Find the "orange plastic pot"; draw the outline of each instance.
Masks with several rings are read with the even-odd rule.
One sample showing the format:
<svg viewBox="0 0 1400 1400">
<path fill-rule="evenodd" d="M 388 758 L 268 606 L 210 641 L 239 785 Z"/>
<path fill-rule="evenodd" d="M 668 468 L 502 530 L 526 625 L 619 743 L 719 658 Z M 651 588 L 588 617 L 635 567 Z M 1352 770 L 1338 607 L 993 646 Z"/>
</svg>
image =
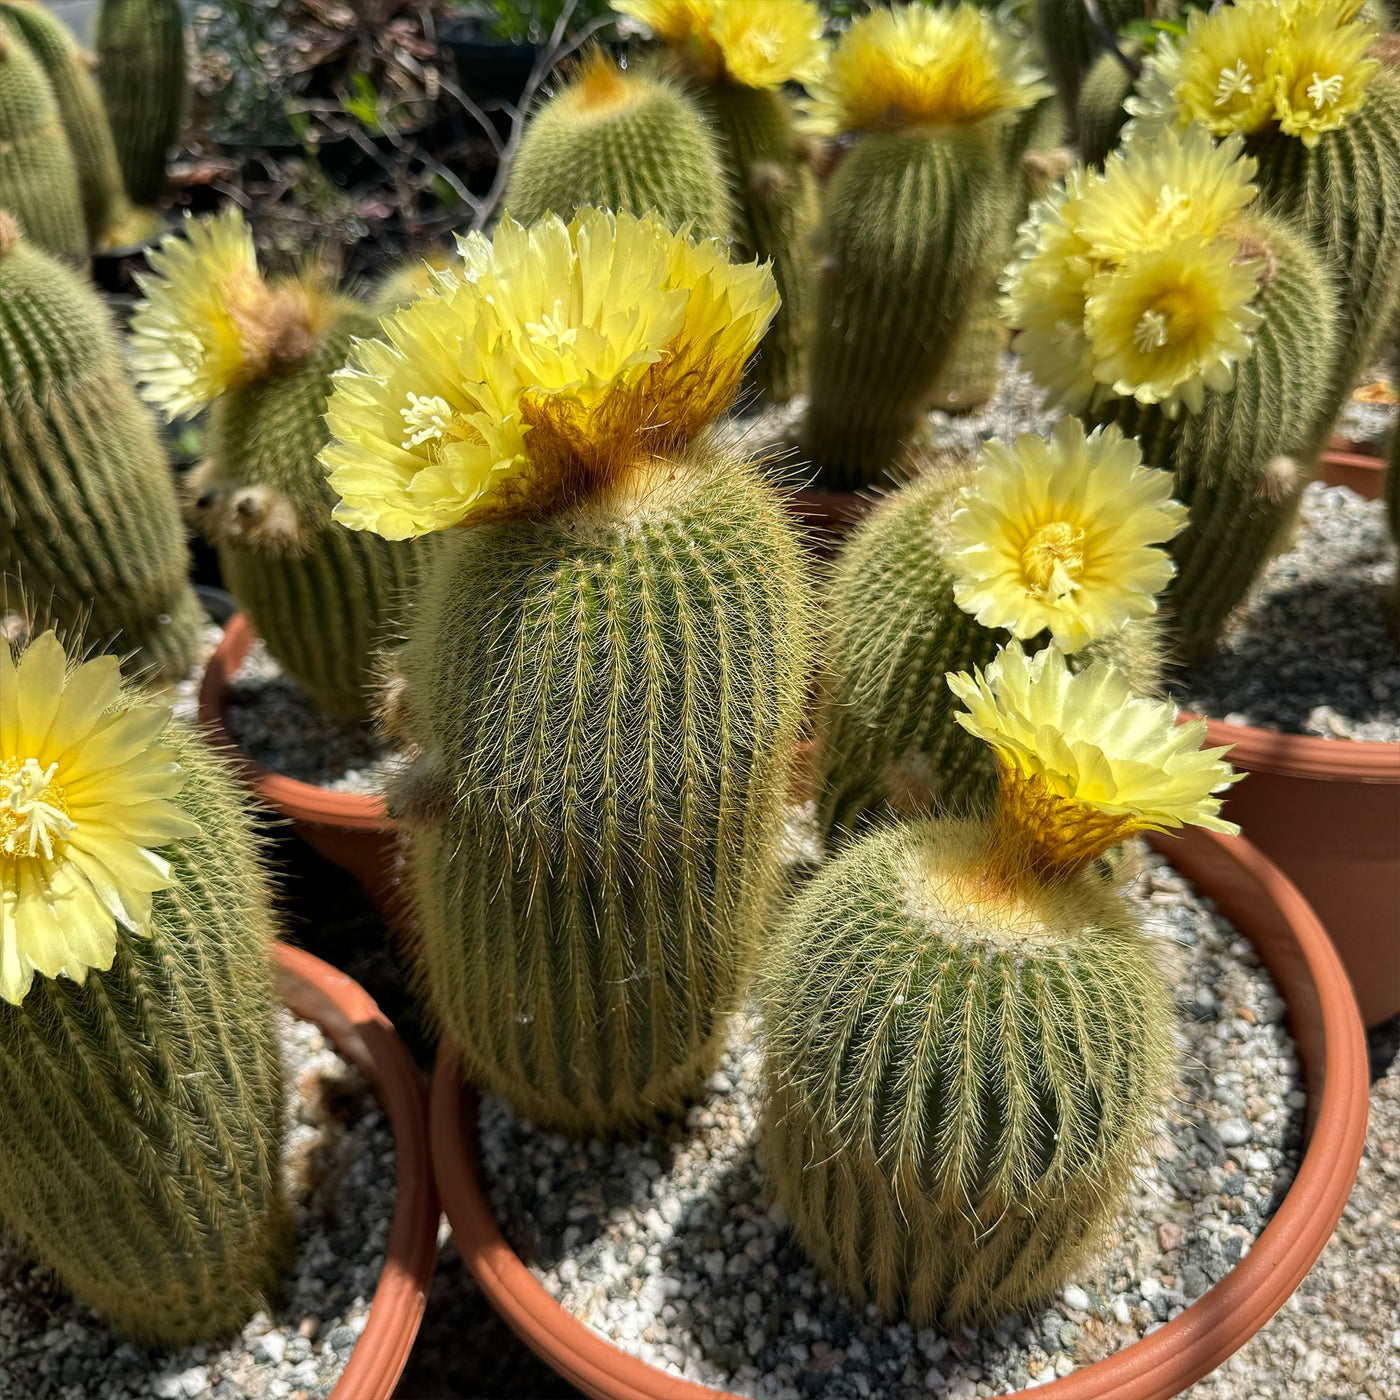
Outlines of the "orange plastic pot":
<svg viewBox="0 0 1400 1400">
<path fill-rule="evenodd" d="M 231 618 L 202 678 L 198 699 L 198 716 L 216 742 L 225 746 L 238 759 L 243 779 L 264 805 L 288 818 L 297 834 L 325 858 L 354 875 L 382 914 L 389 910 L 398 878 L 396 868 L 396 824 L 387 812 L 381 798 L 369 794 L 333 791 L 300 781 L 261 767 L 239 751 L 226 725 L 225 714 L 232 682 L 257 635 L 247 618 L 239 612 Z"/>
<path fill-rule="evenodd" d="M 1361 742 L 1282 733 L 1209 719 L 1208 744 L 1233 746 L 1229 762 L 1250 776 L 1229 790 L 1223 813 L 1300 888 L 1326 928 L 1351 979 L 1365 1024 L 1375 1025 L 1400 1011 L 1400 743 Z"/>
<path fill-rule="evenodd" d="M 1329 486 L 1346 486 L 1366 499 L 1377 500 L 1384 496 L 1387 465 L 1385 458 L 1363 445 L 1334 437 L 1328 447 L 1321 455 L 1319 463 L 1321 479 Z"/>
<path fill-rule="evenodd" d="M 1297 1287 L 1326 1244 L 1342 1212 L 1355 1177 L 1365 1139 L 1368 1103 L 1367 1050 L 1350 985 L 1326 933 L 1299 891 L 1250 843 L 1189 828 L 1185 837 L 1157 841 L 1173 862 L 1252 941 L 1284 998 L 1308 1093 L 1304 1154 L 1294 1183 L 1249 1253 L 1212 1289 L 1160 1329 L 1108 1358 L 1034 1391 L 1039 1400 L 1168 1400 L 1221 1364 L 1265 1324 Z M 474 1095 L 461 1085 L 459 1060 L 445 1047 L 438 1059 L 432 1091 L 431 1130 L 434 1170 L 459 1250 L 491 1303 L 526 1343 L 573 1385 L 599 1400 L 715 1400 L 720 1393 L 658 1370 L 616 1348 L 551 1299 L 502 1236 L 482 1191 L 477 1152 Z"/>
<path fill-rule="evenodd" d="M 383 1268 L 364 1328 L 331 1395 L 331 1400 L 390 1400 L 419 1331 L 437 1261 L 437 1232 L 440 1214 L 430 1161 L 425 1093 L 420 1072 L 392 1026 L 366 991 L 357 982 L 305 951 L 280 944 L 275 948 L 282 998 L 292 1013 L 319 1026 L 342 1056 L 362 1072 L 388 1116 L 395 1140 L 396 1199 Z"/>
</svg>

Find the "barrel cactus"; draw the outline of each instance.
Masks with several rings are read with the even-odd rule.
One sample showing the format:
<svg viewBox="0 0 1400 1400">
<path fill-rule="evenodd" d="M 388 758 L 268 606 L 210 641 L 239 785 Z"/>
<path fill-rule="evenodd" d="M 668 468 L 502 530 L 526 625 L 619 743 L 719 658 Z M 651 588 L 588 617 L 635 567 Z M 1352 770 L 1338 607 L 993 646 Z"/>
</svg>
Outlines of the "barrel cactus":
<svg viewBox="0 0 1400 1400">
<path fill-rule="evenodd" d="M 837 560 L 821 613 L 828 628 L 820 732 L 819 821 L 829 843 L 895 813 L 911 816 L 938 810 L 965 813 L 988 808 L 995 793 L 995 769 L 988 749 L 957 725 L 944 674 L 990 664 L 1001 644 L 1012 636 L 1038 645 L 1048 636 L 1058 642 L 1076 668 L 1102 659 L 1114 662 L 1137 694 L 1155 694 L 1162 662 L 1155 596 L 1169 581 L 1174 569 L 1161 544 L 1184 527 L 1186 511 L 1170 498 L 1170 478 L 1141 464 L 1137 445 L 1112 428 L 1086 436 L 1076 419 L 1066 418 L 1049 441 L 1027 434 L 1009 446 L 993 440 L 975 463 L 934 464 L 868 514 Z"/>
<path fill-rule="evenodd" d="M 1076 120 L 1082 96 L 1081 87 L 1104 51 L 1103 37 L 1095 30 L 1087 7 L 1082 0 L 1035 0 L 1034 20 L 1036 36 L 1050 73 L 1071 117 Z M 1098 0 L 1099 15 L 1111 35 L 1132 21 L 1143 19 L 1152 7 L 1149 0 Z M 1178 5 L 1158 3 L 1155 8 L 1157 14 L 1174 12 Z"/>
<path fill-rule="evenodd" d="M 1218 750 L 1199 751 L 1205 722 L 1177 726 L 1174 706 L 1132 697 L 1119 671 L 1100 662 L 1073 676 L 1053 643 L 1030 659 L 1013 643 L 987 669 L 948 677 L 964 706 L 959 722 L 994 749 L 1001 784 L 995 813 L 984 820 L 927 820 L 873 832 L 836 856 L 794 901 L 775 939 L 762 987 L 767 1035 L 762 1152 L 778 1198 L 806 1252 L 847 1294 L 914 1323 L 983 1324 L 1045 1302 L 1064 1286 L 1111 1227 L 1165 1107 L 1174 1062 L 1169 991 L 1133 908 L 1097 865 L 1097 858 L 1135 832 L 1194 823 L 1227 832 L 1214 792 L 1233 779 Z"/>
<path fill-rule="evenodd" d="M 134 360 L 146 398 L 174 419 L 211 404 L 207 459 L 189 483 L 196 525 L 217 548 L 222 576 L 275 658 L 321 708 L 350 722 L 368 718 L 378 650 L 399 638 L 401 611 L 433 542 L 394 542 L 344 531 L 331 520 L 334 500 L 316 456 L 327 438 L 322 416 L 333 373 L 346 363 L 354 337 L 375 334 L 378 320 L 364 306 L 335 293 L 315 271 L 287 281 L 267 281 L 259 274 L 253 239 L 233 207 L 212 220 L 188 221 L 183 236 L 171 235 L 150 256 L 151 272 L 137 277 L 147 298 L 133 319 Z"/>
<path fill-rule="evenodd" d="M 1033 106 L 1047 91 L 1021 59 L 1016 39 L 973 5 L 944 10 L 912 4 L 860 17 L 844 35 L 812 100 L 811 121 L 825 132 L 860 134 L 826 186 L 818 236 L 818 307 L 804 448 L 816 467 L 815 484 L 825 489 L 851 490 L 887 481 L 916 432 L 958 332 L 985 285 L 1017 195 L 1019 153 L 1005 135 L 1018 111 Z"/>
<path fill-rule="evenodd" d="M 0 214 L 0 495 L 0 578 L 16 579 L 57 625 L 89 646 L 129 658 L 129 674 L 174 681 L 186 675 L 193 663 L 203 614 L 187 579 L 187 552 L 171 474 L 155 431 L 128 379 L 110 317 L 88 282 L 21 239 L 13 221 Z"/>
<path fill-rule="evenodd" d="M 199 736 L 121 685 L 115 657 L 84 660 L 47 631 L 15 657 L 0 639 L 0 1081 L 0 1217 L 81 1301 L 135 1341 L 165 1347 L 217 1341 L 239 1329 L 267 1300 L 289 1255 L 291 1224 L 280 1177 L 283 1089 L 274 1018 L 271 891 L 237 779 Z"/>
<path fill-rule="evenodd" d="M 418 595 L 392 716 L 422 755 L 389 795 L 406 826 L 408 878 L 420 982 L 443 1033 L 462 1051 L 470 1074 L 535 1120 L 578 1133 L 611 1132 L 677 1109 L 702 1086 L 749 980 L 779 876 L 778 843 L 808 674 L 808 602 L 799 546 L 780 499 L 744 461 L 703 441 L 702 430 L 729 404 L 776 305 L 769 269 L 728 264 L 722 245 L 672 234 L 661 220 L 585 209 L 569 225 L 551 216 L 527 230 L 504 218 L 490 243 L 477 234 L 461 242 L 465 269 L 383 323 L 387 341 L 360 346 L 357 367 L 339 376 L 326 415 L 335 441 L 324 453 L 345 525 L 401 537 L 458 526 Z"/>
</svg>

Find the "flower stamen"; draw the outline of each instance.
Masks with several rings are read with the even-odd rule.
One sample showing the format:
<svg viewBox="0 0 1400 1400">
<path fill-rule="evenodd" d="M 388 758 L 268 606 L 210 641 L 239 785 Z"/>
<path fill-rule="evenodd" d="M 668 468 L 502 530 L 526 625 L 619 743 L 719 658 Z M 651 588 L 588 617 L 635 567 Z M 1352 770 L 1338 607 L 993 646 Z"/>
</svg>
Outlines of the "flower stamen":
<svg viewBox="0 0 1400 1400">
<path fill-rule="evenodd" d="M 1237 95 L 1246 96 L 1252 95 L 1254 86 L 1252 74 L 1243 59 L 1238 59 L 1233 67 L 1225 67 L 1220 70 L 1214 102 L 1215 107 L 1223 106 Z"/>
<path fill-rule="evenodd" d="M 409 406 L 398 411 L 405 422 L 405 432 L 402 441 L 403 449 L 410 450 L 428 442 L 441 440 L 452 421 L 452 411 L 450 406 L 441 396 L 420 396 L 410 391 L 407 395 Z"/>
<path fill-rule="evenodd" d="M 1058 602 L 1076 592 L 1084 567 L 1083 549 L 1086 532 L 1063 521 L 1054 521 L 1039 528 L 1022 549 L 1022 576 L 1028 590 Z"/>
<path fill-rule="evenodd" d="M 1312 102 L 1315 110 L 1321 111 L 1326 107 L 1336 106 L 1342 96 L 1344 80 L 1341 74 L 1335 74 L 1324 79 L 1314 70 L 1311 82 L 1306 90 L 1307 96 Z"/>
<path fill-rule="evenodd" d="M 52 761 L 45 770 L 34 757 L 23 760 L 11 759 L 0 764 L 0 852 L 7 856 L 33 858 L 41 852 L 45 861 L 54 859 L 55 841 L 61 842 L 74 825 L 61 789 L 52 781 L 59 765 Z"/>
<path fill-rule="evenodd" d="M 1167 317 L 1157 310 L 1147 310 L 1141 315 L 1134 332 L 1133 341 L 1134 347 L 1140 354 L 1147 355 L 1166 346 L 1169 339 Z"/>
</svg>

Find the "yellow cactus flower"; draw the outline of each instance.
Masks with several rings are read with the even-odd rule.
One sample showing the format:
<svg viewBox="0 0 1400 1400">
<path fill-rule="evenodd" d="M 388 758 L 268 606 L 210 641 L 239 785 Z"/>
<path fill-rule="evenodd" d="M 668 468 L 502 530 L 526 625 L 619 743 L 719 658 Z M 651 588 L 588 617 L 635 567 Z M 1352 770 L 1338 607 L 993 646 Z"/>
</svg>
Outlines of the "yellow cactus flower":
<svg viewBox="0 0 1400 1400">
<path fill-rule="evenodd" d="M 1026 56 L 1025 46 L 983 11 L 970 4 L 936 9 L 917 2 L 892 9 L 879 9 L 857 19 L 840 41 L 822 80 L 814 85 L 807 115 L 812 129 L 824 133 L 893 130 L 914 126 L 962 125 L 1009 115 L 1033 105 L 1051 91 Z"/>
<path fill-rule="evenodd" d="M 949 558 L 956 604 L 987 628 L 1005 628 L 1016 638 L 1029 639 L 1048 629 L 1055 643 L 1068 654 L 1156 610 L 1155 594 L 1169 582 L 1175 567 L 1159 543 L 1170 539 L 1185 526 L 1187 509 L 1171 498 L 1171 475 L 1142 465 L 1140 446 L 1112 426 L 1086 436 L 1081 422 L 1070 416 L 1057 424 L 1050 440 L 1025 433 L 1010 447 L 994 439 L 984 446 L 977 471 L 949 525 L 954 551 Z"/>
<path fill-rule="evenodd" d="M 820 77 L 827 63 L 821 14 L 813 0 L 614 0 L 614 9 L 644 23 L 658 39 L 682 55 L 688 68 L 705 82 L 727 82 L 758 89 L 773 89 L 789 81 L 812 83 Z"/>
<path fill-rule="evenodd" d="M 1315 145 L 1325 132 L 1342 127 L 1363 102 L 1367 85 L 1380 66 L 1378 61 L 1365 57 L 1378 35 L 1374 26 L 1347 12 L 1349 5 L 1308 0 L 1292 0 L 1290 33 L 1284 48 L 1284 58 L 1274 79 L 1275 111 L 1281 130 L 1309 147 Z"/>
<path fill-rule="evenodd" d="M 1012 867 L 1027 866 L 1044 874 L 1067 874 L 1086 865 L 1105 850 L 1142 831 L 1175 829 L 1189 823 L 1227 834 L 1238 834 L 1238 826 L 1221 819 L 1218 793 L 1240 777 L 1222 759 L 1228 748 L 1201 749 L 1206 730 L 1204 720 L 1178 724 L 1175 705 L 1132 696 L 1120 670 L 1100 661 L 1073 675 L 1058 647 L 1051 644 L 1030 658 L 1013 642 L 984 671 L 949 673 L 946 683 L 967 709 L 954 715 L 959 725 L 994 748 L 1000 782 L 997 816 L 998 843 Z"/>
<path fill-rule="evenodd" d="M 1190 238 L 1163 249 L 1133 254 L 1119 267 L 1099 274 L 1089 282 L 1085 321 L 1096 379 L 1119 395 L 1161 405 L 1171 415 L 1183 404 L 1193 413 L 1201 412 L 1206 388 L 1221 392 L 1232 386 L 1235 366 L 1251 352 L 1250 333 L 1262 318 L 1250 304 L 1258 290 L 1258 262 L 1240 262 L 1237 243 Z"/>
<path fill-rule="evenodd" d="M 136 278 L 146 298 L 132 319 L 132 361 L 144 398 L 172 419 L 192 414 L 228 390 L 258 379 L 279 361 L 298 359 L 331 314 L 334 301 L 314 282 L 269 285 L 259 273 L 253 237 L 236 206 L 229 206 L 217 216 L 198 220 L 187 214 L 182 235 L 169 235 L 147 256 L 152 271 Z"/>
<path fill-rule="evenodd" d="M 83 981 L 90 968 L 109 969 L 115 955 L 118 926 L 138 935 L 149 929 L 153 893 L 173 884 L 170 866 L 154 849 L 196 834 L 199 828 L 170 801 L 185 781 L 172 749 L 157 742 L 169 719 L 168 708 L 131 704 L 122 693 L 117 660 L 109 656 L 71 665 L 56 635 L 48 631 L 31 644 L 16 663 L 8 646 L 0 641 L 0 998 L 17 1005 L 28 992 L 35 974 Z"/>
<path fill-rule="evenodd" d="M 1186 120 L 1198 122 L 1216 135 L 1257 132 L 1273 121 L 1274 83 L 1279 71 L 1280 43 L 1284 37 L 1283 12 L 1275 0 L 1244 0 L 1211 13 L 1200 10 L 1190 11 L 1187 33 L 1181 46 L 1175 101 Z"/>
<path fill-rule="evenodd" d="M 356 344 L 356 363 L 337 374 L 325 417 L 333 440 L 323 452 L 341 523 L 396 539 L 525 511 L 544 511 L 627 464 L 681 446 L 723 411 L 737 391 L 744 365 L 766 330 L 778 301 L 768 266 L 729 264 L 719 243 L 694 243 L 656 219 L 584 209 L 568 225 L 553 215 L 526 230 L 506 215 L 491 242 L 477 233 L 459 241 L 463 270 L 442 274 L 428 294 L 383 321 L 384 340 Z"/>
</svg>

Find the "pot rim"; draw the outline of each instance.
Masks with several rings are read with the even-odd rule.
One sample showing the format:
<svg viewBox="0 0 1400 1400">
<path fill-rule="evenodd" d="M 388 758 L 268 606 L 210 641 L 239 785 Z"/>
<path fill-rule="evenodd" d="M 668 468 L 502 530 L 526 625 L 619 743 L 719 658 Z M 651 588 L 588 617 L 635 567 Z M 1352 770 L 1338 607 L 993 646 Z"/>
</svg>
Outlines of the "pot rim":
<svg viewBox="0 0 1400 1400">
<path fill-rule="evenodd" d="M 220 642 L 207 663 L 198 692 L 198 718 L 212 742 L 234 759 L 243 779 L 266 805 L 290 818 L 319 825 L 359 831 L 395 832 L 398 824 L 389 815 L 382 798 L 373 794 L 337 791 L 321 787 L 266 769 L 243 753 L 229 731 L 224 718 L 233 679 L 258 635 L 251 622 L 240 610 L 229 619 Z"/>
<path fill-rule="evenodd" d="M 1364 1034 L 1350 984 L 1322 925 L 1295 886 L 1248 841 L 1187 827 L 1181 836 L 1150 838 L 1248 936 L 1263 936 L 1262 956 L 1287 1004 L 1289 1024 L 1305 1074 L 1309 1101 L 1304 1150 L 1295 1179 L 1248 1254 L 1217 1284 L 1170 1322 L 1113 1355 L 1036 1390 L 1046 1400 L 1168 1400 L 1214 1369 L 1262 1327 L 1294 1292 L 1329 1240 L 1350 1194 L 1365 1143 L 1369 1088 Z M 611 1400 L 736 1400 L 724 1393 L 665 1373 L 615 1347 L 554 1301 L 506 1242 L 481 1188 L 475 1132 L 467 1136 L 475 1095 L 463 1086 L 457 1054 L 445 1043 L 436 1063 L 431 1100 L 431 1144 L 438 1187 L 462 1255 L 490 1302 L 528 1345 L 568 1381 L 591 1395 Z"/>
<path fill-rule="evenodd" d="M 1231 746 L 1229 761 L 1235 768 L 1324 781 L 1400 784 L 1400 742 L 1330 739 L 1232 723 L 1183 711 L 1179 717 L 1183 722 L 1206 718 L 1208 746 Z"/>
<path fill-rule="evenodd" d="M 395 1202 L 382 1270 L 365 1324 L 329 1400 L 390 1400 L 416 1340 L 438 1260 L 437 1234 L 440 1211 L 431 1165 L 427 1128 L 427 1102 L 421 1074 L 388 1019 L 361 985 L 306 951 L 278 941 L 273 948 L 282 999 L 294 1014 L 319 1026 L 340 1053 L 364 1074 L 391 1123 L 395 1147 Z"/>
</svg>

